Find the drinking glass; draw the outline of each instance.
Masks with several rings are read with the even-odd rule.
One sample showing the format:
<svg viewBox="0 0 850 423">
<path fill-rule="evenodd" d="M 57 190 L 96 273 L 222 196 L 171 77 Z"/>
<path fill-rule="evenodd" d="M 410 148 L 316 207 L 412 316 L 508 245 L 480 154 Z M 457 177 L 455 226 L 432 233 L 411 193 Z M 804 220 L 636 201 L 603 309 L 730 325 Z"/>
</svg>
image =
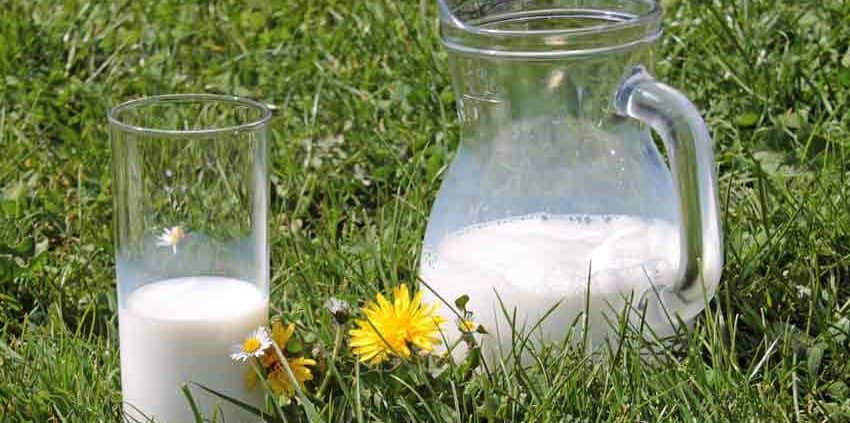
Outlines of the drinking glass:
<svg viewBox="0 0 850 423">
<path fill-rule="evenodd" d="M 125 415 L 140 420 L 151 418 L 158 422 L 193 422 L 189 405 L 180 388 L 192 381 L 257 406 L 263 394 L 246 389 L 243 378 L 250 367 L 230 359 L 231 347 L 259 326 L 268 322 L 269 253 L 267 223 L 269 189 L 267 148 L 269 109 L 258 102 L 232 96 L 184 94 L 149 97 L 125 102 L 108 111 L 113 162 L 114 221 L 122 387 Z M 218 410 L 227 421 L 245 421 L 251 418 L 208 394 L 193 395 L 208 416 Z"/>
</svg>

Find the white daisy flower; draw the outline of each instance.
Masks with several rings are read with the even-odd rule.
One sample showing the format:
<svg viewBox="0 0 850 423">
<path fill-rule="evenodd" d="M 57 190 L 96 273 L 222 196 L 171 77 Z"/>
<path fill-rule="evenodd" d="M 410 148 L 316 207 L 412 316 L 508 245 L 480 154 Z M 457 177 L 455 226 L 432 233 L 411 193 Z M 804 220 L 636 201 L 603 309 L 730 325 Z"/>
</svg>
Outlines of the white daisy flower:
<svg viewBox="0 0 850 423">
<path fill-rule="evenodd" d="M 186 237 L 186 233 L 181 226 L 175 226 L 170 228 L 166 228 L 163 232 L 158 238 L 157 246 L 162 247 L 171 247 L 174 254 L 178 253 L 177 252 L 177 247 L 178 243 Z"/>
<path fill-rule="evenodd" d="M 271 346 L 271 339 L 266 328 L 261 326 L 256 329 L 240 343 L 234 344 L 232 345 L 233 352 L 230 356 L 233 360 L 245 362 L 251 357 L 259 357 L 263 355 L 265 350 Z"/>
</svg>

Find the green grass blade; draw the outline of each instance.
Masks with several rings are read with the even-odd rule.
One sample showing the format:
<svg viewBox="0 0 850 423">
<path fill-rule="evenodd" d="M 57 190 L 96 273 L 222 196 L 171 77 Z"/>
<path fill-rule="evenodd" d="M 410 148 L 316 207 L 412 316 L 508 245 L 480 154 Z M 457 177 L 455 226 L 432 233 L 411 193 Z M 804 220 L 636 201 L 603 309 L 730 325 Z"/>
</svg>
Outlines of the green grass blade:
<svg viewBox="0 0 850 423">
<path fill-rule="evenodd" d="M 181 387 L 181 391 L 186 398 L 189 404 L 194 418 L 196 423 L 203 423 L 204 421 L 203 417 L 197 404 L 189 388 L 188 384 L 183 384 Z"/>
<path fill-rule="evenodd" d="M 242 401 L 198 383 L 192 382 L 191 384 L 198 387 L 206 392 L 231 403 L 232 404 L 261 418 L 270 423 L 286 423 L 273 416 L 272 416 L 253 406 Z"/>
</svg>

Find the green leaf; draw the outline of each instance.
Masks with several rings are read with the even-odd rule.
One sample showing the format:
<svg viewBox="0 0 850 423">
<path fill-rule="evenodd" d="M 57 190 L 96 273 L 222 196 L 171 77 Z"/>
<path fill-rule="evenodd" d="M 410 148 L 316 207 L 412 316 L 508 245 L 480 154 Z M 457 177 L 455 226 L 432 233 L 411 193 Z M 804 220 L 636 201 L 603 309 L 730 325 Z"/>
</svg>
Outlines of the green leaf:
<svg viewBox="0 0 850 423">
<path fill-rule="evenodd" d="M 772 151 L 759 151 L 752 154 L 757 161 L 762 170 L 770 176 L 785 174 L 792 172 L 793 168 L 785 164 L 787 160 L 786 154 Z"/>
<path fill-rule="evenodd" d="M 13 249 L 13 253 L 21 257 L 26 257 L 31 256 L 34 251 L 35 243 L 31 237 L 26 237 L 18 243 Z"/>
<path fill-rule="evenodd" d="M 753 112 L 745 112 L 737 117 L 735 120 L 736 125 L 746 128 L 752 127 L 756 125 L 760 119 L 759 115 Z"/>
<path fill-rule="evenodd" d="M 837 78 L 839 82 L 842 86 L 850 88 L 850 69 L 844 69 L 838 73 Z"/>
<path fill-rule="evenodd" d="M 22 309 L 17 299 L 9 295 L 0 292 L 0 304 L 10 310 L 17 312 Z M 8 274 L 4 274 L 3 265 L 3 260 L 4 259 L 0 258 L 0 280 L 6 280 L 12 276 L 11 272 L 10 270 Z M 2 359 L 0 359 L 0 363 L 2 363 Z M 0 344 L 1 346 L 5 344 Z"/>
<path fill-rule="evenodd" d="M 454 304 L 461 310 L 466 310 L 466 306 L 469 300 L 470 299 L 468 295 L 463 295 L 454 300 Z"/>
<path fill-rule="evenodd" d="M 805 110 L 797 111 L 789 110 L 778 118 L 781 124 L 787 128 L 796 130 L 800 129 L 807 123 L 808 119 L 808 114 Z"/>
<path fill-rule="evenodd" d="M 841 381 L 835 381 L 828 386 L 826 390 L 833 398 L 847 398 L 850 393 L 850 389 L 846 383 Z"/>
<path fill-rule="evenodd" d="M 808 373 L 810 377 L 817 377 L 819 370 L 824 354 L 825 350 L 825 346 L 822 344 L 817 344 L 807 349 L 807 361 Z"/>
<path fill-rule="evenodd" d="M 500 405 L 500 400 L 495 393 L 485 394 L 485 399 L 484 403 L 479 410 L 489 421 L 494 421 L 496 420 Z"/>
<path fill-rule="evenodd" d="M 464 362 L 458 367 L 458 371 L 460 376 L 464 381 L 468 381 L 474 374 L 474 370 L 480 366 L 481 362 L 481 347 L 476 345 L 470 349 Z"/>
<path fill-rule="evenodd" d="M 299 340 L 295 338 L 291 338 L 287 343 L 286 348 L 287 353 L 292 354 L 297 354 L 301 353 L 304 349 L 303 343 Z"/>
<path fill-rule="evenodd" d="M 11 217 L 16 217 L 19 215 L 19 211 L 18 202 L 15 200 L 0 200 L 0 212 L 5 215 Z"/>
<path fill-rule="evenodd" d="M 282 421 L 271 415 L 264 413 L 263 411 L 244 402 L 214 390 L 196 382 L 191 382 L 191 384 L 196 386 L 209 393 L 233 404 L 257 416 L 261 417 L 264 421 L 272 423 L 282 423 Z"/>
<path fill-rule="evenodd" d="M 189 403 L 193 415 L 196 423 L 203 423 L 204 421 L 198 406 L 195 400 L 192 395 L 188 385 L 184 383 L 181 387 L 181 391 L 186 398 Z"/>
</svg>

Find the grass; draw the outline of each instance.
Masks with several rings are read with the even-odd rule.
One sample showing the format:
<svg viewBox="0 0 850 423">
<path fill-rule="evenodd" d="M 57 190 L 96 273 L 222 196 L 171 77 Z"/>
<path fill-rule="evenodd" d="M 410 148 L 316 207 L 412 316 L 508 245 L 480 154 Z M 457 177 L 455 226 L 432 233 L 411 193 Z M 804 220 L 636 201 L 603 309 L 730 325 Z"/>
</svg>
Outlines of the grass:
<svg viewBox="0 0 850 423">
<path fill-rule="evenodd" d="M 196 5 L 175 1 L 152 2 L 10 1 L 0 9 L 0 336 L 0 421 L 119 421 L 120 390 L 111 230 L 111 186 L 105 116 L 106 106 L 136 95 L 200 91 L 246 95 L 276 105 L 272 146 L 273 310 L 297 324 L 306 344 L 333 346 L 334 327 L 322 304 L 331 295 L 356 303 L 415 275 L 419 247 L 431 202 L 458 140 L 453 94 L 435 30 L 435 7 L 431 2 L 349 1 L 257 2 L 220 1 Z M 359 366 L 341 367 L 324 396 L 312 400 L 327 421 L 850 421 L 850 160 L 850 4 L 845 1 L 716 0 L 693 2 L 665 1 L 667 30 L 659 49 L 658 77 L 684 90 L 704 112 L 717 146 L 727 261 L 719 292 L 691 332 L 655 366 L 641 361 L 636 341 L 600 361 L 587 361 L 577 350 L 554 351 L 530 369 L 499 368 L 489 377 L 434 376 L 414 363 L 386 373 Z M 291 404 L 285 411 L 291 421 L 304 421 L 303 409 Z"/>
</svg>

